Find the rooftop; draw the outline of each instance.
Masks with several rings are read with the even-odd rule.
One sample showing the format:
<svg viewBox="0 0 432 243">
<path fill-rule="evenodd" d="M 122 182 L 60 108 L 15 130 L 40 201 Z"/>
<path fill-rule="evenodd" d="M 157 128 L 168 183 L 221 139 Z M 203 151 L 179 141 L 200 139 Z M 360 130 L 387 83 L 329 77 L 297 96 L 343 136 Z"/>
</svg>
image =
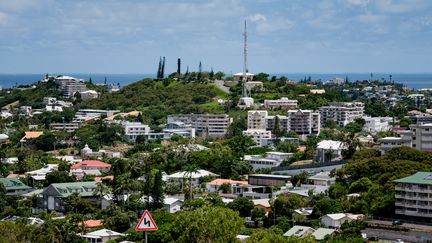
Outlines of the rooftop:
<svg viewBox="0 0 432 243">
<path fill-rule="evenodd" d="M 71 166 L 71 169 L 77 169 L 82 167 L 86 167 L 103 168 L 107 168 L 111 167 L 111 164 L 106 163 L 98 160 L 85 160 L 83 161 L 78 163 Z"/>
<path fill-rule="evenodd" d="M 19 141 L 23 142 L 27 141 L 29 139 L 34 139 L 40 137 L 42 134 L 43 136 L 43 131 L 28 131 L 27 133 L 26 131 L 24 137 Z"/>
<path fill-rule="evenodd" d="M 22 190 L 29 189 L 32 188 L 26 185 L 18 179 L 14 178 L 0 178 L 0 183 L 2 183 L 6 189 L 7 190 Z"/>
<path fill-rule="evenodd" d="M 395 180 L 394 181 L 394 182 L 401 183 L 421 184 L 432 185 L 432 172 L 418 172 L 414 174 L 413 175 Z"/>
</svg>

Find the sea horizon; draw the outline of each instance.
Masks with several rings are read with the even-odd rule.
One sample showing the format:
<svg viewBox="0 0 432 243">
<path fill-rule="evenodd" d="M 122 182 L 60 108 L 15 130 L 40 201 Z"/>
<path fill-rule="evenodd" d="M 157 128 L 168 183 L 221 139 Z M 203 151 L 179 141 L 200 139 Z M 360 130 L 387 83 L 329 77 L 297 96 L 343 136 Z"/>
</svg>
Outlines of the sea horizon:
<svg viewBox="0 0 432 243">
<path fill-rule="evenodd" d="M 122 87 L 146 78 L 155 78 L 156 74 L 134 73 L 59 73 L 49 75 L 64 75 L 71 76 L 88 81 L 91 77 L 93 83 L 104 83 L 106 77 L 108 83 L 119 83 Z M 373 80 L 390 80 L 389 74 L 392 74 L 392 81 L 403 84 L 408 87 L 413 89 L 426 88 L 432 88 L 432 72 L 404 73 L 405 72 L 395 73 L 376 72 L 378 73 L 373 73 Z M 348 77 L 348 81 L 369 80 L 370 78 L 370 73 L 353 72 L 341 73 L 300 72 L 269 73 L 270 77 L 275 76 L 279 77 L 284 76 L 292 80 L 298 81 L 310 76 L 312 80 L 318 80 L 325 81 L 335 77 L 344 78 Z M 11 74 L 2 73 L 0 76 L 0 86 L 3 88 L 10 88 L 16 85 L 28 85 L 43 79 L 46 74 L 28 73 L 9 73 Z M 226 76 L 231 76 L 231 73 L 226 73 Z"/>
</svg>

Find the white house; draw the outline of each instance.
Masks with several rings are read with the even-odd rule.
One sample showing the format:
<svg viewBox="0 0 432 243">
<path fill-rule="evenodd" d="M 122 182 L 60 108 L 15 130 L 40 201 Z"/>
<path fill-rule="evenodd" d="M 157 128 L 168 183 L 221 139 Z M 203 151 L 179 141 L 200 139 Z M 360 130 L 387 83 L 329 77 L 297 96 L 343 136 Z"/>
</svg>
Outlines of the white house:
<svg viewBox="0 0 432 243">
<path fill-rule="evenodd" d="M 272 134 L 271 131 L 268 131 L 264 129 L 249 129 L 245 131 L 243 131 L 243 134 L 247 136 L 251 136 L 254 141 L 256 144 L 256 146 L 263 146 L 263 141 L 266 141 L 272 138 Z"/>
<path fill-rule="evenodd" d="M 307 178 L 308 180 L 312 182 L 312 184 L 316 185 L 329 186 L 335 183 L 336 178 L 334 177 L 330 177 L 330 172 L 328 171 L 326 172 L 320 172 L 314 175 Z"/>
<path fill-rule="evenodd" d="M 135 142 L 138 135 L 145 135 L 149 133 L 150 131 L 150 127 L 147 125 L 143 124 L 139 122 L 123 122 L 122 125 L 124 128 L 125 135 L 124 135 L 126 140 L 130 142 Z"/>
<path fill-rule="evenodd" d="M 339 228 L 342 224 L 346 222 L 350 222 L 354 220 L 362 220 L 364 217 L 364 215 L 358 214 L 358 215 L 347 213 L 336 213 L 334 214 L 328 214 L 321 217 L 321 223 L 327 227 L 332 228 Z"/>
<path fill-rule="evenodd" d="M 204 170 L 200 169 L 195 172 L 190 172 L 184 171 L 175 173 L 167 176 L 167 182 L 179 185 L 183 188 L 183 184 L 188 184 L 190 179 L 191 179 L 192 183 L 193 186 L 198 187 L 199 185 L 199 179 L 203 177 L 209 176 L 214 177 L 218 176 L 217 174 Z"/>
<path fill-rule="evenodd" d="M 102 229 L 96 231 L 85 234 L 78 234 L 82 239 L 88 242 L 93 243 L 104 243 L 109 241 L 114 240 L 120 237 L 124 236 L 124 234 L 116 232 L 111 230 L 106 229 Z"/>
<path fill-rule="evenodd" d="M 336 160 L 340 160 L 342 157 L 342 151 L 345 147 L 343 143 L 339 141 L 327 140 L 323 140 L 317 144 L 317 160 L 322 163 L 329 162 Z"/>
<path fill-rule="evenodd" d="M 181 210 L 181 208 L 183 205 L 183 201 L 179 199 L 170 197 L 166 197 L 168 198 L 164 198 L 164 207 L 168 212 L 173 213 L 174 213 Z"/>
<path fill-rule="evenodd" d="M 245 155 L 244 157 L 244 161 L 249 162 L 252 166 L 254 171 L 255 170 L 263 168 L 270 168 L 279 166 L 283 161 L 288 159 L 292 157 L 294 155 L 293 153 L 273 152 L 267 152 L 265 156 L 257 155 Z"/>
</svg>

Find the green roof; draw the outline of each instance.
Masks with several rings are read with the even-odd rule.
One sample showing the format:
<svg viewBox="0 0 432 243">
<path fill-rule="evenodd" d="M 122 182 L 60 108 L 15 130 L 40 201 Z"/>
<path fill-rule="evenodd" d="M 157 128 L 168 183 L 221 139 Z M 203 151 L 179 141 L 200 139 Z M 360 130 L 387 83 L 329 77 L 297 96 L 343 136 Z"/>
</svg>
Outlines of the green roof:
<svg viewBox="0 0 432 243">
<path fill-rule="evenodd" d="M 66 197 L 72 194 L 73 193 L 77 193 L 81 196 L 83 197 L 87 197 L 94 196 L 94 191 L 96 187 L 96 182 L 92 181 L 88 182 L 81 182 L 61 183 L 54 183 L 50 185 L 55 188 L 62 196 Z"/>
<path fill-rule="evenodd" d="M 22 190 L 28 189 L 32 188 L 26 185 L 18 179 L 14 178 L 0 178 L 0 183 L 2 183 L 5 187 L 7 191 L 10 190 Z"/>
<path fill-rule="evenodd" d="M 401 183 L 421 184 L 423 184 L 432 185 L 432 172 L 418 172 L 408 177 L 407 177 L 395 180 L 394 181 L 394 182 Z"/>
</svg>

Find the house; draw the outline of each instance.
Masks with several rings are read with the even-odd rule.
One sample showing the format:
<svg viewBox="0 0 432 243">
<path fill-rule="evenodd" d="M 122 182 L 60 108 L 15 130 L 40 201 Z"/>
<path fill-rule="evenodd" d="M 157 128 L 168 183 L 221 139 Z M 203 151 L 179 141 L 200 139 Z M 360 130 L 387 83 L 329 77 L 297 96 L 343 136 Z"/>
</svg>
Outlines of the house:
<svg viewBox="0 0 432 243">
<path fill-rule="evenodd" d="M 84 223 L 84 227 L 87 228 L 95 228 L 100 227 L 104 225 L 103 220 L 97 220 L 89 219 L 91 220 L 87 220 L 82 223 Z"/>
<path fill-rule="evenodd" d="M 41 136 L 42 134 L 43 136 L 43 131 L 29 131 L 25 132 L 24 138 L 23 136 L 20 141 L 21 142 L 27 142 L 28 140 L 35 139 Z"/>
<path fill-rule="evenodd" d="M 266 156 L 256 155 L 245 155 L 244 157 L 244 161 L 248 162 L 252 165 L 253 169 L 254 170 L 255 170 L 263 168 L 270 168 L 279 166 L 283 161 L 287 160 L 293 156 L 294 155 L 293 153 L 273 152 L 266 152 Z"/>
<path fill-rule="evenodd" d="M 330 172 L 328 171 L 326 172 L 320 172 L 314 175 L 307 178 L 313 185 L 316 185 L 329 186 L 335 183 L 336 178 L 334 177 L 330 177 Z"/>
<path fill-rule="evenodd" d="M 238 185 L 246 185 L 249 183 L 246 181 L 242 181 L 227 179 L 219 179 L 219 178 L 211 181 L 206 184 L 206 191 L 209 192 L 218 192 L 221 185 L 225 184 L 229 184 L 231 189 L 232 192 L 233 190 L 233 186 Z"/>
<path fill-rule="evenodd" d="M 322 163 L 331 162 L 335 160 L 341 160 L 342 158 L 342 150 L 346 147 L 343 143 L 339 141 L 327 140 L 323 140 L 317 144 L 317 161 Z"/>
<path fill-rule="evenodd" d="M 18 179 L 16 178 L 0 178 L 0 183 L 2 183 L 6 190 L 6 195 L 19 195 L 27 193 L 31 191 L 33 189 L 32 188 L 26 185 Z"/>
<path fill-rule="evenodd" d="M 167 211 L 171 213 L 176 213 L 174 212 L 180 211 L 183 205 L 183 201 L 179 199 L 170 197 L 166 197 L 168 198 L 164 198 L 164 207 Z"/>
<path fill-rule="evenodd" d="M 251 174 L 249 175 L 248 176 L 248 183 L 251 185 L 270 186 L 284 186 L 288 183 L 290 183 L 291 176 L 280 175 L 264 174 Z"/>
<path fill-rule="evenodd" d="M 85 234 L 78 234 L 83 240 L 92 243 L 105 243 L 109 241 L 114 241 L 114 240 L 123 236 L 125 235 L 111 230 L 106 229 L 102 229 L 96 231 Z"/>
<path fill-rule="evenodd" d="M 327 235 L 331 235 L 332 234 L 336 231 L 335 229 L 323 228 L 317 228 L 312 234 L 317 241 L 320 241 L 324 240 Z"/>
<path fill-rule="evenodd" d="M 29 176 L 34 185 L 36 183 L 45 181 L 46 175 L 48 173 L 59 170 L 58 169 L 58 164 L 48 164 L 46 165 L 40 169 L 32 171 L 26 172 L 26 175 Z"/>
<path fill-rule="evenodd" d="M 167 182 L 179 185 L 180 185 L 182 188 L 185 183 L 188 184 L 190 179 L 191 179 L 192 183 L 193 186 L 198 187 L 200 182 L 200 178 L 209 176 L 212 177 L 217 177 L 218 175 L 211 172 L 204 170 L 200 169 L 194 172 L 190 172 L 184 171 L 175 173 L 167 176 Z"/>
<path fill-rule="evenodd" d="M 0 144 L 3 144 L 8 143 L 9 139 L 9 136 L 5 134 L 0 134 Z"/>
<path fill-rule="evenodd" d="M 96 186 L 96 182 L 92 181 L 88 182 L 82 182 L 60 183 L 54 183 L 43 189 L 38 203 L 39 208 L 51 211 L 52 210 L 62 212 L 64 211 L 64 199 L 71 195 L 71 194 L 76 193 L 83 198 L 93 201 L 97 201 L 97 195 L 95 195 Z"/>
<path fill-rule="evenodd" d="M 256 208 L 260 208 L 264 210 L 266 214 L 271 211 L 270 199 L 266 198 L 267 199 L 254 199 L 252 200 L 254 204 L 255 209 Z"/>
<path fill-rule="evenodd" d="M 310 227 L 306 226 L 294 225 L 296 226 L 294 226 L 282 235 L 284 236 L 290 238 L 288 237 L 294 236 L 301 237 L 309 235 L 313 233 L 314 231 L 314 229 Z"/>
<path fill-rule="evenodd" d="M 109 171 L 112 165 L 98 160 L 83 160 L 83 161 L 78 163 L 71 166 L 71 173 L 73 169 L 74 170 L 80 169 L 84 171 L 87 170 L 98 170 L 105 173 Z"/>
<path fill-rule="evenodd" d="M 294 214 L 302 215 L 303 216 L 307 217 L 311 215 L 313 211 L 313 208 L 302 208 L 298 209 L 295 209 L 293 213 Z"/>
<path fill-rule="evenodd" d="M 332 228 L 340 228 L 341 225 L 346 222 L 350 222 L 356 220 L 362 220 L 364 217 L 364 215 L 358 214 L 358 215 L 347 213 L 336 213 L 334 214 L 328 214 L 321 217 L 321 223 L 327 227 Z"/>
</svg>

